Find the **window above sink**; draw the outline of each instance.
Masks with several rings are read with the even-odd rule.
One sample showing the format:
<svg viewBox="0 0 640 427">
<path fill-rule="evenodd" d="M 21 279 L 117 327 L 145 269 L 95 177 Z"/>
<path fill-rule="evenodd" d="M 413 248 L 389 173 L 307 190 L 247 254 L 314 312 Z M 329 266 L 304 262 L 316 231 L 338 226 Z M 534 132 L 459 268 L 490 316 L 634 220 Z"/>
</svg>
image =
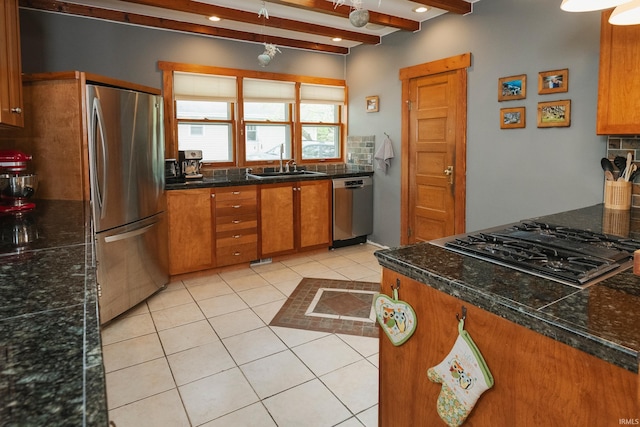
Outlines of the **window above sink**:
<svg viewBox="0 0 640 427">
<path fill-rule="evenodd" d="M 234 69 L 163 62 L 159 64 L 164 74 L 165 111 L 169 113 L 170 127 L 176 130 L 165 135 L 168 158 L 176 150 L 197 149 L 203 151 L 203 164 L 208 168 L 270 166 L 280 162 L 294 160 L 298 165 L 322 162 L 336 163 L 343 162 L 346 151 L 346 82 L 341 80 Z"/>
</svg>

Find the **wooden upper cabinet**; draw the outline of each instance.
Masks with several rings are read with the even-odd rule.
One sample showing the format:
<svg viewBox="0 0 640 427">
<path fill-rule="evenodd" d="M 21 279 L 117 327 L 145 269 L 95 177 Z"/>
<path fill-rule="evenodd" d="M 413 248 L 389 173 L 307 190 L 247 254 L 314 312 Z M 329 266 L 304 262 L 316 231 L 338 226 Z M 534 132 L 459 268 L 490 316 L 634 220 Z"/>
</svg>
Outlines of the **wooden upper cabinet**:
<svg viewBox="0 0 640 427">
<path fill-rule="evenodd" d="M 0 126 L 24 127 L 24 121 L 21 70 L 20 37 L 19 26 L 18 0 L 0 0 Z"/>
<path fill-rule="evenodd" d="M 601 31 L 597 120 L 596 133 L 608 135 L 623 134 L 640 134 L 640 74 L 637 70 L 640 63 L 640 25 L 624 26 L 614 26 L 607 22 L 612 11 L 604 11 L 601 17 Z"/>
</svg>

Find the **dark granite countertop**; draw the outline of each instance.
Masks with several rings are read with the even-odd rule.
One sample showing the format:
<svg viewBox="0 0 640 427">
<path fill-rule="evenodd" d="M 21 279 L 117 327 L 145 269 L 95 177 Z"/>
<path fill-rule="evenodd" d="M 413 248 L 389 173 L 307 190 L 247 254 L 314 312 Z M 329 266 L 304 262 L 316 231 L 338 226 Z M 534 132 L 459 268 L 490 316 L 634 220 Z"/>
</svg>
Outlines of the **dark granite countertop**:
<svg viewBox="0 0 640 427">
<path fill-rule="evenodd" d="M 187 180 L 186 182 L 178 183 L 166 184 L 166 190 L 224 187 L 232 186 L 292 182 L 303 180 L 307 181 L 364 176 L 373 176 L 373 171 L 350 171 L 342 170 L 340 171 L 328 171 L 321 175 L 288 176 L 284 175 L 280 177 L 264 179 L 259 179 L 250 177 L 245 174 L 235 174 L 206 176 L 201 180 Z"/>
<path fill-rule="evenodd" d="M 106 426 L 108 422 L 104 371 L 102 359 L 95 276 L 88 207 L 84 202 L 36 200 L 36 210 L 20 215 L 0 215 L 0 424 L 4 426 Z"/>
<path fill-rule="evenodd" d="M 376 251 L 375 255 L 382 266 L 425 284 L 499 316 L 638 374 L 638 357 L 640 349 L 640 293 L 640 276 L 636 276 L 630 269 L 582 289 L 558 283 L 453 252 L 429 243 L 418 244 Z M 539 218 L 549 223 L 637 238 L 634 227 L 628 227 L 634 214 L 605 210 L 602 204 Z"/>
</svg>

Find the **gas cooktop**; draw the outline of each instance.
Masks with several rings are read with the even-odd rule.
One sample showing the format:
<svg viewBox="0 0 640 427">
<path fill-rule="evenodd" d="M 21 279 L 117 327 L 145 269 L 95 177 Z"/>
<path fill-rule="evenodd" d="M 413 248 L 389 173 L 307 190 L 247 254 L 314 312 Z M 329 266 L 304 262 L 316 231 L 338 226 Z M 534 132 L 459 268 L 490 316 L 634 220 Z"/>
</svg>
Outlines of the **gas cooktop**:
<svg viewBox="0 0 640 427">
<path fill-rule="evenodd" d="M 434 240 L 431 243 L 453 251 L 576 287 L 583 288 L 632 267 L 634 251 L 640 249 L 640 241 L 584 230 L 532 221 L 523 222 L 484 231 Z"/>
</svg>

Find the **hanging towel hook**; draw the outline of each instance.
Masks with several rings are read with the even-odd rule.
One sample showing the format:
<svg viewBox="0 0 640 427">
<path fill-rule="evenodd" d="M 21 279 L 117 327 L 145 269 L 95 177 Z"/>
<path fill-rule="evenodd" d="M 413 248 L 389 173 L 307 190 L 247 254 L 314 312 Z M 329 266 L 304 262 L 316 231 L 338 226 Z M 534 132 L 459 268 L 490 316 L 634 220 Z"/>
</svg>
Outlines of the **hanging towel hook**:
<svg viewBox="0 0 640 427">
<path fill-rule="evenodd" d="M 390 138 L 389 134 L 385 132 L 383 132 L 386 137 L 389 138 Z"/>
<path fill-rule="evenodd" d="M 459 322 L 462 318 L 463 321 L 466 320 L 467 310 L 467 309 L 463 304 L 462 309 L 462 317 L 461 319 L 459 313 L 456 313 L 456 318 Z"/>
<path fill-rule="evenodd" d="M 400 279 L 396 279 L 396 284 L 395 289 L 393 283 L 391 286 L 392 291 L 393 290 L 398 290 L 400 287 Z"/>
</svg>

